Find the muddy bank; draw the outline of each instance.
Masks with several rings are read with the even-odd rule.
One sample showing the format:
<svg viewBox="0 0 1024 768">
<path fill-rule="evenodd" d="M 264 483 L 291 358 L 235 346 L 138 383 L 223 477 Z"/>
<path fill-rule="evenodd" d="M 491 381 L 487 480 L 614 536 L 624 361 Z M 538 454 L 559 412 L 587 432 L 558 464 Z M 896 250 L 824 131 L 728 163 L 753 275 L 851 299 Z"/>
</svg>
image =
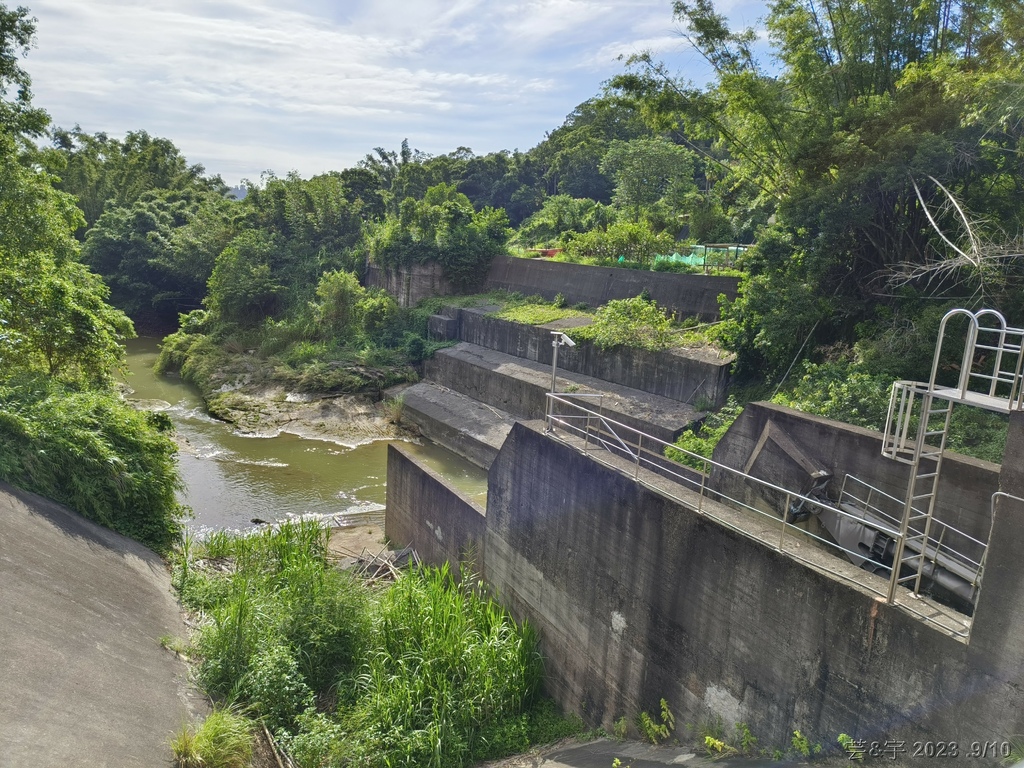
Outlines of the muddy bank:
<svg viewBox="0 0 1024 768">
<path fill-rule="evenodd" d="M 240 387 L 229 391 L 212 393 L 205 398 L 208 411 L 213 417 L 231 424 L 243 435 L 272 436 L 285 432 L 309 439 L 320 439 L 352 445 L 375 440 L 408 438 L 412 433 L 400 423 L 400 406 L 395 400 L 405 385 L 391 389 L 383 401 L 366 395 L 352 394 L 338 395 L 289 392 L 281 386 L 259 387 Z"/>
</svg>

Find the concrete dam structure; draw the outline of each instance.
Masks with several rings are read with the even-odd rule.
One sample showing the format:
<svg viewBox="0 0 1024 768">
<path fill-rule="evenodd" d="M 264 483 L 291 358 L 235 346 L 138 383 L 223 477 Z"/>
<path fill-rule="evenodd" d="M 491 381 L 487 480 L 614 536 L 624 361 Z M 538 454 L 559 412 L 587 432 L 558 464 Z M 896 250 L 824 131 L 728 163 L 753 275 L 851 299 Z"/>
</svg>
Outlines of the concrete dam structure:
<svg viewBox="0 0 1024 768">
<path fill-rule="evenodd" d="M 749 404 L 700 470 L 664 458 L 674 434 L 702 415 L 692 403 L 637 388 L 643 377 L 588 387 L 593 369 L 558 376 L 559 395 L 523 396 L 541 351 L 518 333 L 481 329 L 481 319 L 451 311 L 433 321 L 446 332 L 505 347 L 504 352 L 464 341 L 428 369 L 428 380 L 410 389 L 405 409 L 427 434 L 475 458 L 489 473 L 486 507 L 464 498 L 398 446 L 389 447 L 386 534 L 397 545 L 412 544 L 427 562 L 470 560 L 504 605 L 539 628 L 551 693 L 565 709 L 609 730 L 618 719 L 656 710 L 664 697 L 679 722 L 745 723 L 762 744 L 788 745 L 794 729 L 822 744 L 834 744 L 839 732 L 858 739 L 956 743 L 960 754 L 1024 731 L 1024 524 L 1024 421 L 1020 351 L 1024 331 L 994 327 L 990 317 L 972 315 L 964 353 L 968 378 L 975 348 L 995 347 L 996 368 L 955 385 L 929 382 L 896 386 L 888 431 L 877 433 L 765 403 Z M 1006 461 L 1002 467 L 945 451 L 949 411 L 981 405 L 1010 414 Z M 712 381 L 720 363 L 723 399 L 728 361 L 696 360 L 686 364 L 710 366 L 689 380 Z M 627 377 L 630 366 L 616 365 L 609 375 Z M 963 589 L 943 592 L 942 579 Z"/>
</svg>

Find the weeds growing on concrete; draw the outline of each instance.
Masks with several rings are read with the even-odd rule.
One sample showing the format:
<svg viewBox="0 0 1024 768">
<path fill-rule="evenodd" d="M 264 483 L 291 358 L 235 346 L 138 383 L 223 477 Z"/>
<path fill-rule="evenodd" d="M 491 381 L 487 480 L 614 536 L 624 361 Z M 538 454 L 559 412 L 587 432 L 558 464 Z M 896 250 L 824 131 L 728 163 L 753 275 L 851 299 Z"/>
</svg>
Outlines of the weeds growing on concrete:
<svg viewBox="0 0 1024 768">
<path fill-rule="evenodd" d="M 657 720 L 646 712 L 642 712 L 638 715 L 637 722 L 638 728 L 645 738 L 654 744 L 658 744 L 666 740 L 675 729 L 675 718 L 666 701 L 663 697 L 660 701 L 660 720 Z"/>
</svg>

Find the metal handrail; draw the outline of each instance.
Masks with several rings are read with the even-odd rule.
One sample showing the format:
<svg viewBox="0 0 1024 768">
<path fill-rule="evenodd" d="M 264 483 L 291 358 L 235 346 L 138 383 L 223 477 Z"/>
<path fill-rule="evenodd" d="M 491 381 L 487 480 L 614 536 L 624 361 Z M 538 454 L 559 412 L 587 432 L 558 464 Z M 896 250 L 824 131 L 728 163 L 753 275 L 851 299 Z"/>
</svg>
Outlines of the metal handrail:
<svg viewBox="0 0 1024 768">
<path fill-rule="evenodd" d="M 731 529 L 763 543 L 764 539 L 736 525 L 725 517 L 715 514 L 714 507 L 705 502 L 723 502 L 730 508 L 750 512 L 780 525 L 779 541 L 774 547 L 804 563 L 867 590 L 904 610 L 954 636 L 963 639 L 969 636 L 970 619 L 957 617 L 963 628 L 951 628 L 949 616 L 944 616 L 922 600 L 908 601 L 898 599 L 903 593 L 891 588 L 891 583 L 899 580 L 899 569 L 893 568 L 889 579 L 884 580 L 865 572 L 855 579 L 846 573 L 800 556 L 795 548 L 784 548 L 787 531 L 794 538 L 814 540 L 831 550 L 863 557 L 863 553 L 850 550 L 787 521 L 788 511 L 796 501 L 831 512 L 845 518 L 859 520 L 863 518 L 830 504 L 761 479 L 649 435 L 549 392 L 548 428 L 553 435 L 556 425 L 571 433 L 584 434 L 575 424 L 586 418 L 588 424 L 595 419 L 626 446 L 621 447 L 597 438 L 595 442 L 600 443 L 614 456 L 616 450 L 626 454 L 635 464 L 634 480 L 659 493 L 691 507 L 694 501 L 672 493 L 663 486 L 650 483 L 638 473 L 641 467 L 650 467 L 660 476 L 666 475 L 698 495 L 697 513 L 714 519 Z M 700 472 L 700 483 L 683 473 L 677 473 L 665 467 L 665 448 L 671 448 L 698 461 L 710 470 L 718 470 L 760 487 L 785 495 L 786 502 L 781 519 L 721 491 L 708 488 L 705 481 L 710 472 Z M 902 537 L 899 528 L 876 523 L 876 529 L 897 541 Z M 636 434 L 638 450 L 634 453 L 614 428 L 625 434 Z M 577 413 L 555 415 L 556 402 Z M 600 459 L 598 454 L 587 452 L 589 433 L 583 452 L 612 466 L 617 465 Z M 643 459 L 644 454 L 658 457 L 658 462 Z M 875 579 L 887 585 L 883 587 L 872 583 Z M 658 448 L 641 447 L 645 443 Z"/>
<path fill-rule="evenodd" d="M 959 378 L 956 388 L 961 399 L 966 399 L 972 381 L 981 380 L 989 382 L 987 388 L 988 397 L 1007 400 L 1007 410 L 1020 410 L 1024 405 L 1024 329 L 1008 326 L 1004 316 L 996 310 L 986 309 L 975 311 L 958 308 L 945 313 L 941 321 L 928 386 L 933 392 L 937 387 L 937 380 L 948 321 L 954 317 L 963 316 L 968 318 L 969 324 L 961 361 Z M 990 373 L 973 371 L 974 355 L 978 349 L 996 352 Z M 1012 371 L 1003 369 L 1004 354 L 1016 355 L 1016 362 Z M 982 334 L 997 334 L 997 340 L 992 344 L 979 343 Z M 995 318 L 996 326 L 983 326 L 980 321 L 985 317 Z M 1005 398 L 997 392 L 1001 383 L 1010 386 Z M 1015 338 L 1018 343 L 1008 343 L 1007 337 Z"/>
</svg>

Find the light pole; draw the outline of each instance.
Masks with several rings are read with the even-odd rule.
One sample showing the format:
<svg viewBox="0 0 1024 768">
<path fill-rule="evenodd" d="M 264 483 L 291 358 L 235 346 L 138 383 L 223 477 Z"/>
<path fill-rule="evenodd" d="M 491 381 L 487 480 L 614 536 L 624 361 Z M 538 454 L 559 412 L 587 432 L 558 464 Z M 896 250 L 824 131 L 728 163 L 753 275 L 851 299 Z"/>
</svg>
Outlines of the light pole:
<svg viewBox="0 0 1024 768">
<path fill-rule="evenodd" d="M 552 363 L 552 373 L 551 386 L 548 407 L 548 431 L 552 431 L 551 416 L 553 413 L 553 396 L 556 391 L 556 384 L 558 355 L 560 346 L 567 345 L 574 348 L 575 343 L 572 339 L 560 331 L 551 331 L 553 352 Z"/>
</svg>

